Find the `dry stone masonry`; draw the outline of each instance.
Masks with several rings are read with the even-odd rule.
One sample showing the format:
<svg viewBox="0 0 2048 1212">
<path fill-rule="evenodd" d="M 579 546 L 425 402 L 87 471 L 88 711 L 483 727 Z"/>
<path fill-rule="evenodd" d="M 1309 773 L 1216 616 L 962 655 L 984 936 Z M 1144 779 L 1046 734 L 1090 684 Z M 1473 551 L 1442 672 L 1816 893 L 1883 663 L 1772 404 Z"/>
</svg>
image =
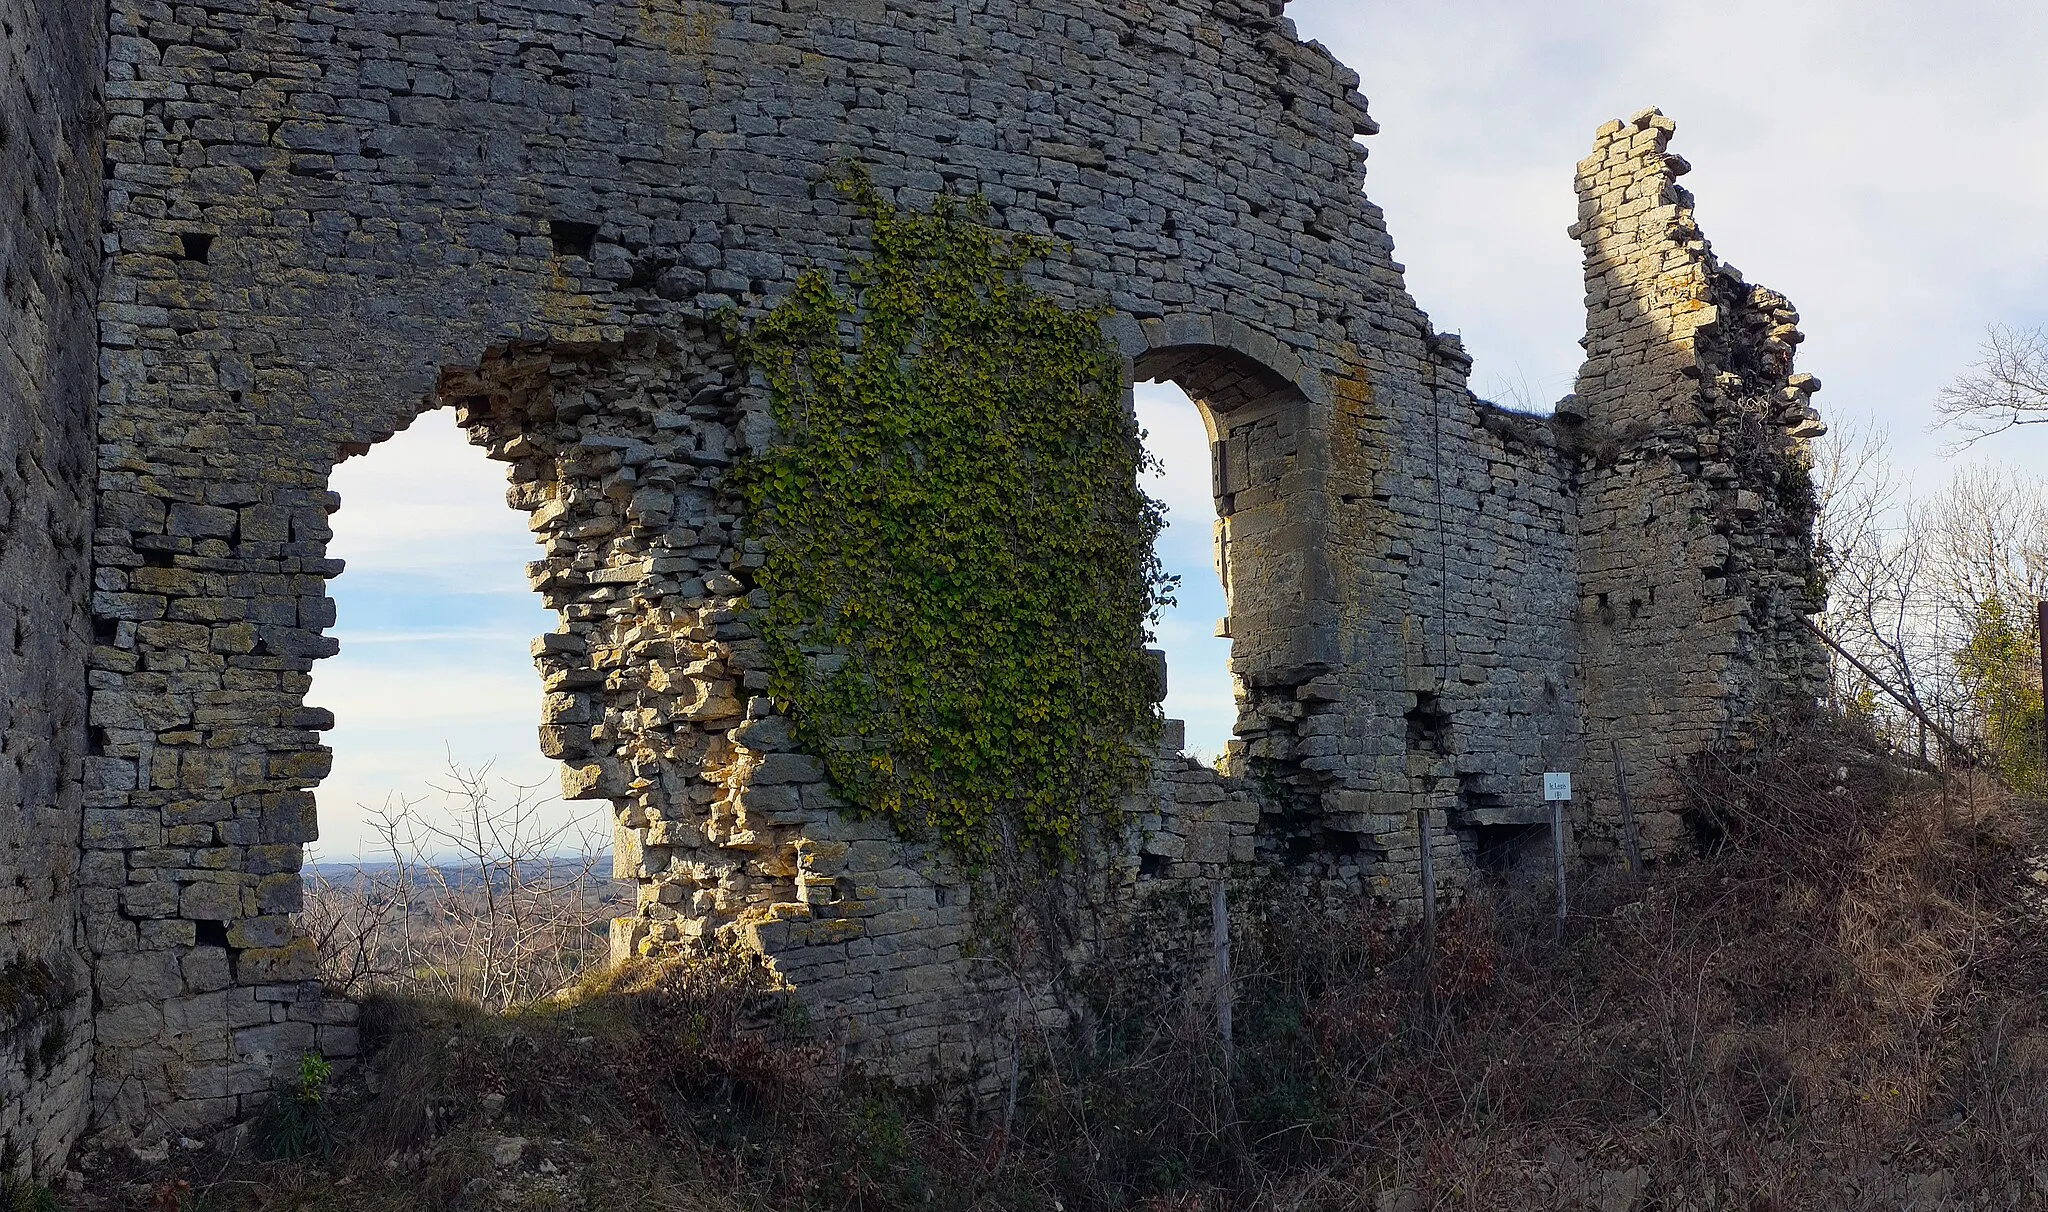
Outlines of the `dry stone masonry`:
<svg viewBox="0 0 2048 1212">
<path fill-rule="evenodd" d="M 1811 512 L 1800 443 L 1818 429 L 1789 304 L 1717 262 L 1696 229 L 1659 114 L 1605 126 L 1579 177 L 1589 305 L 1585 372 L 1555 416 L 1515 414 L 1472 396 L 1469 355 L 1414 305 L 1381 213 L 1360 191 L 1371 120 L 1355 77 L 1262 0 L 459 0 L 111 0 L 104 28 L 65 0 L 0 0 L 8 27 L 4 201 L 48 223 L 2 245 L 9 288 L 0 606 L 10 799 L 0 956 L 53 974 L 21 1024 L 0 1004 L 0 1130 L 15 1153 L 47 1169 L 81 1128 L 88 1064 L 93 1121 L 108 1140 L 198 1133 L 244 1115 L 301 1052 L 354 1053 L 353 1008 L 323 995 L 296 915 L 332 716 L 307 700 L 317 659 L 334 653 L 329 473 L 442 405 L 506 474 L 538 543 L 531 581 L 561 622 L 532 646 L 546 694 L 540 746 L 563 764 L 563 793 L 613 806 L 618 870 L 640 893 L 611 936 L 620 957 L 739 943 L 768 958 L 847 1068 L 990 1089 L 1013 1050 L 1057 1033 L 1205 941 L 1208 890 L 1402 918 L 1419 908 L 1422 823 L 1451 889 L 1543 842 L 1540 773 L 1580 771 L 1573 845 L 1595 858 L 1616 840 L 1615 767 L 1631 772 L 1653 854 L 1679 848 L 1675 764 L 1809 702 L 1819 665 L 1798 624 L 1810 601 Z M 998 226 L 1062 241 L 1032 281 L 1067 306 L 1098 308 L 1133 381 L 1173 380 L 1199 403 L 1210 442 L 1240 718 L 1221 773 L 1182 757 L 1174 725 L 1120 825 L 1061 871 L 963 870 L 944 851 L 852 814 L 771 701 L 736 465 L 776 437 L 764 385 L 733 358 L 724 319 L 764 315 L 809 267 L 837 274 L 863 246 L 863 222 L 827 178 L 855 161 L 898 207 L 978 193 Z M 104 134 L 90 107 L 104 37 Z"/>
<path fill-rule="evenodd" d="M 1572 232 L 1584 245 L 1589 311 L 1585 362 L 1575 393 L 1558 408 L 1581 451 L 1579 587 L 1587 773 L 1595 803 L 1614 801 L 1615 751 L 1654 805 L 1674 802 L 1670 758 L 1764 726 L 1775 709 L 1813 701 L 1822 670 L 1801 617 L 1819 608 L 1811 537 L 1816 505 L 1801 459 L 1802 442 L 1825 431 L 1811 402 L 1821 383 L 1792 369 L 1799 315 L 1784 298 L 1718 261 L 1694 222 L 1691 195 L 1675 183 L 1690 165 L 1667 149 L 1675 124 L 1653 110 L 1600 129 L 1593 155 L 1578 166 L 1580 217 Z M 1669 811 L 1646 816 L 1647 842 L 1656 850 L 1676 845 L 1678 822 Z"/>
<path fill-rule="evenodd" d="M 89 616 L 93 409 L 97 382 L 93 315 L 99 248 L 101 102 L 98 84 L 106 31 L 89 6 L 0 0 L 0 624 L 0 1169 L 48 1174 L 60 1164 L 86 1121 L 92 1043 L 92 975 L 81 930 L 79 841 L 82 804 L 95 773 L 86 759 L 86 656 L 92 641 Z"/>
</svg>

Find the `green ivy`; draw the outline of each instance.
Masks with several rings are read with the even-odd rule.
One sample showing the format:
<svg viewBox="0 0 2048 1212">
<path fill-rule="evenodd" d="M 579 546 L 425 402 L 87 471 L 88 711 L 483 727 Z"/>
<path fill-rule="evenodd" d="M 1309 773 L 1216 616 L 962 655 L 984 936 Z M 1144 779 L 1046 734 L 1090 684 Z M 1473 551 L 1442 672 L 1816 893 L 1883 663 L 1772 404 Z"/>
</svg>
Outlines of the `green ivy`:
<svg viewBox="0 0 2048 1212">
<path fill-rule="evenodd" d="M 1067 309 L 1024 281 L 1024 267 L 1057 251 L 1052 242 L 993 230 L 982 198 L 941 198 L 929 212 L 904 211 L 885 202 L 863 171 L 849 170 L 838 183 L 870 224 L 871 252 L 853 257 L 840 283 L 818 269 L 804 273 L 789 297 L 740 336 L 741 351 L 769 384 L 779 439 L 739 474 L 751 531 L 767 552 L 755 583 L 767 596 L 760 626 L 769 655 L 772 697 L 790 714 L 799 743 L 823 759 L 836 789 L 862 813 L 888 818 L 906 837 L 938 837 L 975 862 L 997 853 L 1006 837 L 1053 857 L 1071 853 L 1085 821 L 1109 819 L 1143 774 L 1142 746 L 1155 742 L 1159 720 L 1144 643 L 1172 586 L 1152 551 L 1163 510 L 1137 486 L 1147 456 L 1123 401 L 1122 362 L 1100 331 L 1101 313 Z"/>
</svg>

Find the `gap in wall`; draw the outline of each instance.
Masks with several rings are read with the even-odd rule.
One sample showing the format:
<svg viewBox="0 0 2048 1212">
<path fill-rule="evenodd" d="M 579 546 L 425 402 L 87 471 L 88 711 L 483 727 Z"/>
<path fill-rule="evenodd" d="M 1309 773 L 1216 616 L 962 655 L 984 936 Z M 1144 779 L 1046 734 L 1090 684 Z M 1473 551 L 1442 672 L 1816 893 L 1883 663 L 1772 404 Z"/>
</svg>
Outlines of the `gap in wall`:
<svg viewBox="0 0 2048 1212">
<path fill-rule="evenodd" d="M 1155 547 L 1167 571 L 1180 577 L 1176 605 L 1162 612 L 1154 645 L 1167 652 L 1168 693 L 1164 708 L 1167 718 L 1185 721 L 1187 752 L 1214 762 L 1232 737 L 1237 711 L 1230 669 L 1231 641 L 1213 634 L 1227 611 L 1222 585 L 1214 564 L 1214 526 L 1217 518 L 1209 441 L 1203 420 L 1195 403 L 1173 383 L 1138 383 L 1135 388 L 1136 412 L 1147 450 L 1161 465 L 1143 476 L 1144 490 L 1167 505 L 1167 525 Z"/>
<path fill-rule="evenodd" d="M 406 430 L 334 469 L 329 486 L 342 497 L 328 553 L 347 562 L 345 572 L 328 585 L 336 604 L 340 654 L 317 663 L 310 704 L 335 711 L 337 727 L 325 738 L 335 752 L 333 771 L 317 790 L 321 840 L 309 848 L 308 860 L 331 864 L 381 859 L 371 819 L 391 796 L 423 800 L 421 812 L 446 814 L 449 761 L 468 769 L 489 765 L 492 790 L 509 798 L 518 786 L 538 788 L 540 820 L 556 823 L 590 815 L 598 826 L 610 825 L 604 805 L 566 804 L 558 799 L 558 766 L 537 748 L 542 688 L 528 651 L 532 637 L 556 629 L 556 620 L 526 583 L 525 565 L 543 554 L 526 529 L 526 516 L 505 504 L 505 469 L 468 444 L 450 408 L 425 412 Z"/>
</svg>

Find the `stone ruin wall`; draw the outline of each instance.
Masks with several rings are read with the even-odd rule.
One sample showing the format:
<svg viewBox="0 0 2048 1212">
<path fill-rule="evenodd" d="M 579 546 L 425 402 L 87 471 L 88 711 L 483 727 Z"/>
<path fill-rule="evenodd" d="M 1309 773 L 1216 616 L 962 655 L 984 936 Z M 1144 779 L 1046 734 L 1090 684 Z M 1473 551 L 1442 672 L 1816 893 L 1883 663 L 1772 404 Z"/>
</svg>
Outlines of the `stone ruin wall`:
<svg viewBox="0 0 2048 1212">
<path fill-rule="evenodd" d="M 1652 109 L 1600 128 L 1592 155 L 1578 166 L 1579 218 L 1570 233 L 1584 245 L 1588 303 L 1587 356 L 1575 392 L 1559 409 L 1582 453 L 1580 603 L 1586 699 L 1584 771 L 1594 804 L 1615 806 L 1617 761 L 1649 808 L 1641 822 L 1646 850 L 1667 854 L 1682 843 L 1674 759 L 1768 726 L 1773 709 L 1818 698 L 1825 665 L 1801 619 L 1814 611 L 1813 503 L 1803 469 L 1788 466 L 1824 428 L 1811 403 L 1820 381 L 1792 370 L 1799 315 L 1780 294 L 1752 284 L 1716 258 L 1694 219 L 1692 196 L 1676 183 L 1690 165 L 1667 150 L 1675 123 Z M 1595 849 L 1611 848 L 1619 818 L 1609 810 L 1596 825 Z"/>
<path fill-rule="evenodd" d="M 541 746 L 564 762 L 564 793 L 614 805 L 619 872 L 640 882 L 639 906 L 613 930 L 620 954 L 736 937 L 768 954 L 850 1063 L 901 1077 L 961 1071 L 987 1079 L 1017 1042 L 1079 1012 L 1072 973 L 1171 955 L 1201 940 L 1144 934 L 1224 877 L 1334 906 L 1420 904 L 1418 812 L 1429 814 L 1447 887 L 1527 842 L 1541 770 L 1593 768 L 1599 741 L 1660 692 L 1663 667 L 1608 662 L 1578 571 L 1660 585 L 1671 632 L 1621 631 L 1645 652 L 1697 628 L 1703 653 L 1663 730 L 1621 737 L 1644 774 L 1750 720 L 1797 649 L 1772 605 L 1741 631 L 1696 585 L 1702 572 L 1609 520 L 1666 500 L 1696 503 L 1747 552 L 1754 528 L 1707 461 L 1666 455 L 1688 435 L 1717 441 L 1697 378 L 1617 380 L 1556 422 L 1474 400 L 1458 340 L 1437 334 L 1407 293 L 1381 213 L 1359 191 L 1369 119 L 1354 76 L 1261 3 L 1067 4 L 548 2 L 267 4 L 180 9 L 114 0 L 110 43 L 91 728 L 83 897 L 99 983 L 94 1108 L 109 1137 L 197 1132 L 246 1112 L 302 1049 L 353 1053 L 352 1008 L 323 999 L 293 918 L 331 716 L 305 701 L 316 659 L 332 653 L 327 474 L 433 407 L 446 405 L 507 474 L 540 544 L 533 581 L 562 624 L 533 650 L 547 693 Z M 978 191 L 1004 227 L 1060 237 L 1073 251 L 1036 269 L 1036 285 L 1074 305 L 1106 305 L 1133 379 L 1171 378 L 1202 405 L 1216 457 L 1219 533 L 1242 710 L 1228 778 L 1162 751 L 1121 845 L 1104 845 L 1058 885 L 1066 912 L 1023 968 L 992 963 L 968 944 L 988 898 L 943 856 L 849 817 L 767 702 L 749 610 L 751 551 L 724 485 L 733 458 L 773 437 L 765 401 L 705 325 L 711 310 L 763 313 L 808 265 L 836 268 L 861 237 L 851 212 L 818 178 L 852 157 L 902 206 Z M 1630 269 L 1588 335 L 1652 364 L 1681 339 L 1618 304 L 1665 279 Z M 1617 186 L 1616 261 L 1663 264 L 1688 242 L 1640 224 Z M 1693 343 L 1734 366 L 1759 298 L 1703 275 L 1736 323 Z M 1664 152 L 1603 133 L 1619 174 Z M 1576 821 L 1596 843 L 1614 808 L 1596 789 Z"/>
<path fill-rule="evenodd" d="M 78 915 L 79 827 L 85 738 L 92 422 L 96 381 L 93 324 L 100 184 L 98 83 L 104 35 L 86 6 L 0 0 L 0 235 L 0 534 L 0 1167 L 41 1176 L 55 1172 L 85 1122 L 92 1047 L 91 982 Z"/>
</svg>

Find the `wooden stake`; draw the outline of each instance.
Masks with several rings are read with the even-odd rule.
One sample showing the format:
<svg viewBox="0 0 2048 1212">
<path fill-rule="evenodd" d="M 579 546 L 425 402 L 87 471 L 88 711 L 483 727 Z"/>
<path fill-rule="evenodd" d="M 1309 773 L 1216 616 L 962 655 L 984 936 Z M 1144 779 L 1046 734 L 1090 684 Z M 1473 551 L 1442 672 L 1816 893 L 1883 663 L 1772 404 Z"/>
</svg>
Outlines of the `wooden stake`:
<svg viewBox="0 0 2048 1212">
<path fill-rule="evenodd" d="M 1436 993 L 1436 971 L 1437 899 L 1433 855 L 1433 822 L 1431 810 L 1426 806 L 1419 809 L 1419 835 L 1421 860 L 1423 953 L 1423 996 L 1425 1017 L 1433 1024 L 1437 1016 Z"/>
<path fill-rule="evenodd" d="M 1212 887 L 1211 901 L 1212 919 L 1212 946 L 1215 975 L 1215 1007 L 1226 1072 L 1233 1067 L 1233 1035 L 1231 985 L 1232 981 L 1227 894 L 1227 884 L 1219 879 Z"/>
<path fill-rule="evenodd" d="M 1221 1048 L 1221 1111 L 1233 1150 L 1240 1164 L 1247 1159 L 1247 1151 L 1236 1110 L 1234 1096 L 1234 1049 L 1232 1015 L 1232 982 L 1227 894 L 1226 881 L 1219 879 L 1212 887 L 1211 899 L 1212 921 L 1212 948 L 1215 973 L 1215 1005 Z"/>
<path fill-rule="evenodd" d="M 1625 770 L 1618 747 L 1618 742 L 1611 740 L 1611 748 L 1622 814 L 1623 840 L 1629 869 L 1632 875 L 1640 878 L 1645 871 L 1640 848 L 1637 826 Z"/>
</svg>

